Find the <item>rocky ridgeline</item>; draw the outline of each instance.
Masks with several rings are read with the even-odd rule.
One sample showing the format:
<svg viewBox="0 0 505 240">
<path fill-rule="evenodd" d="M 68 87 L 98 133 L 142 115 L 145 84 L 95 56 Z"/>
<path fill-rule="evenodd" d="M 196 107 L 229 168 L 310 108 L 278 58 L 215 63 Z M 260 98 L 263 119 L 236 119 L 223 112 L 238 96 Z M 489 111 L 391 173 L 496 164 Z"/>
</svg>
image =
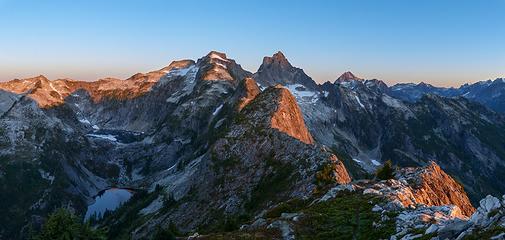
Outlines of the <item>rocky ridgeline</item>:
<svg viewBox="0 0 505 240">
<path fill-rule="evenodd" d="M 79 90 L 83 90 L 88 93 L 95 103 L 97 103 L 105 99 L 118 99 L 122 100 L 135 98 L 140 96 L 151 90 L 156 83 L 169 72 L 176 69 L 185 69 L 196 63 L 191 60 L 173 61 L 170 65 L 158 70 L 145 73 L 138 73 L 124 80 L 113 78 L 105 78 L 90 82 L 65 79 L 50 80 L 41 75 L 33 78 L 19 79 L 0 83 L 0 89 L 17 94 L 23 94 L 34 100 L 42 108 L 50 108 L 64 104 L 67 98 Z"/>
</svg>

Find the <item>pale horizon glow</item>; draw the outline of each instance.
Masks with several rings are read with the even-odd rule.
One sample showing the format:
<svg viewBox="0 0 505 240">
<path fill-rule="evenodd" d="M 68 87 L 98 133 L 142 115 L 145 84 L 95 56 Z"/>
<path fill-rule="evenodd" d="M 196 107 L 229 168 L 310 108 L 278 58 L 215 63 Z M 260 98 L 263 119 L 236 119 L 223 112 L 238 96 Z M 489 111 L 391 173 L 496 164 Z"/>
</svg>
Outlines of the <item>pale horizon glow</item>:
<svg viewBox="0 0 505 240">
<path fill-rule="evenodd" d="M 146 72 L 162 68 L 174 60 L 185 59 L 197 60 L 212 50 L 224 52 L 248 71 L 255 72 L 264 57 L 281 50 L 293 65 L 302 69 L 317 82 L 334 81 L 342 72 L 349 71 L 365 79 L 381 79 L 390 85 L 402 82 L 425 82 L 437 86 L 458 86 L 479 81 L 505 77 L 505 23 L 504 18 L 505 0 L 475 1 L 442 1 L 430 0 L 417 2 L 396 0 L 382 1 L 365 0 L 357 1 L 270 1 L 262 0 L 250 2 L 224 1 L 195 1 L 187 2 L 115 0 L 107 1 L 94 0 L 82 2 L 68 1 L 0 0 L 0 27 L 2 34 L 0 41 L 0 81 L 44 75 L 50 79 L 67 78 L 90 81 L 106 77 L 127 78 L 138 72 Z"/>
</svg>

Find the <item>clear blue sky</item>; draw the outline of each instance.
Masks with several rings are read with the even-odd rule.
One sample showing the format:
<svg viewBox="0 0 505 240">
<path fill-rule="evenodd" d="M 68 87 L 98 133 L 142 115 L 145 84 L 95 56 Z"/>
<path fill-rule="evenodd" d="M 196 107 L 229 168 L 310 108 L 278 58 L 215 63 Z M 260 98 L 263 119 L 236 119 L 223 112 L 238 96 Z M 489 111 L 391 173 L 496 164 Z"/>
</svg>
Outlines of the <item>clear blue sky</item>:
<svg viewBox="0 0 505 240">
<path fill-rule="evenodd" d="M 505 0 L 486 0 L 464 1 L 434 0 L 412 1 L 402 0 L 312 1 L 176 1 L 90 0 L 84 1 L 0 0 L 0 81 L 43 74 L 51 78 L 67 77 L 84 80 L 91 80 L 108 76 L 125 78 L 135 73 L 161 68 L 173 60 L 186 58 L 197 59 L 211 50 L 223 51 L 249 71 L 256 71 L 264 55 L 271 55 L 280 49 L 294 65 L 302 68 L 318 82 L 333 80 L 344 71 L 350 70 L 360 77 L 384 79 L 387 83 L 424 81 L 437 85 L 458 85 L 467 82 L 505 77 Z"/>
</svg>

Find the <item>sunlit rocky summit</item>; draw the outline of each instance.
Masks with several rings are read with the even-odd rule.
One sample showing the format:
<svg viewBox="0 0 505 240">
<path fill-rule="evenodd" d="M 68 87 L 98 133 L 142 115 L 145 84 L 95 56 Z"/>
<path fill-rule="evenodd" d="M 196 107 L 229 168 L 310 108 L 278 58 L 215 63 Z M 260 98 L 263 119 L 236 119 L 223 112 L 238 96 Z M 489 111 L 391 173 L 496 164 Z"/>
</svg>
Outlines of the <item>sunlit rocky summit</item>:
<svg viewBox="0 0 505 240">
<path fill-rule="evenodd" d="M 503 239 L 505 235 L 505 199 L 499 197 L 505 193 L 505 120 L 500 107 L 500 94 L 505 88 L 501 80 L 465 85 L 458 89 L 444 89 L 412 84 L 389 86 L 379 79 L 363 79 L 347 71 L 336 80 L 318 84 L 301 69 L 293 66 L 281 51 L 265 58 L 256 73 L 249 72 L 224 53 L 212 51 L 198 60 L 178 60 L 159 70 L 136 74 L 126 79 L 105 78 L 90 82 L 67 79 L 50 80 L 43 76 L 0 83 L 0 186 L 4 194 L 0 194 L 0 239 L 27 239 L 44 225 L 49 214 L 60 208 L 68 209 L 97 229 L 105 229 L 108 239 L 155 239 L 160 236 L 176 236 L 184 239 Z M 488 92 L 494 93 L 490 99 L 481 95 Z"/>
</svg>

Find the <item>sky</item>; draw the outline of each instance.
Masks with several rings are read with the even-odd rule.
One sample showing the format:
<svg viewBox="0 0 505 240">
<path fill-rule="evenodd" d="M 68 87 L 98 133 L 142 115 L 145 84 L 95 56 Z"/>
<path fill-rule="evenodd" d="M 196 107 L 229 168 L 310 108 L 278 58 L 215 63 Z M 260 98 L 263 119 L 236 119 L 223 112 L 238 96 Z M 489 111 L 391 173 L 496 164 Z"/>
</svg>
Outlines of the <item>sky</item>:
<svg viewBox="0 0 505 240">
<path fill-rule="evenodd" d="M 453 86 L 505 76 L 505 0 L 429 0 L 417 1 L 395 0 L 362 0 L 348 1 L 306 0 L 207 1 L 93 0 L 82 1 L 64 0 L 0 0 L 0 81 L 29 77 L 42 74 L 51 79 L 66 78 L 81 80 L 94 80 L 105 77 L 126 78 L 136 73 L 159 69 L 178 59 L 198 59 L 212 50 L 224 52 L 247 70 L 255 73 L 263 58 L 281 50 L 293 65 L 301 68 L 318 82 L 333 81 L 343 72 L 350 71 L 359 77 L 381 79 L 390 84 L 401 82 L 425 82 L 440 86 Z"/>
</svg>

